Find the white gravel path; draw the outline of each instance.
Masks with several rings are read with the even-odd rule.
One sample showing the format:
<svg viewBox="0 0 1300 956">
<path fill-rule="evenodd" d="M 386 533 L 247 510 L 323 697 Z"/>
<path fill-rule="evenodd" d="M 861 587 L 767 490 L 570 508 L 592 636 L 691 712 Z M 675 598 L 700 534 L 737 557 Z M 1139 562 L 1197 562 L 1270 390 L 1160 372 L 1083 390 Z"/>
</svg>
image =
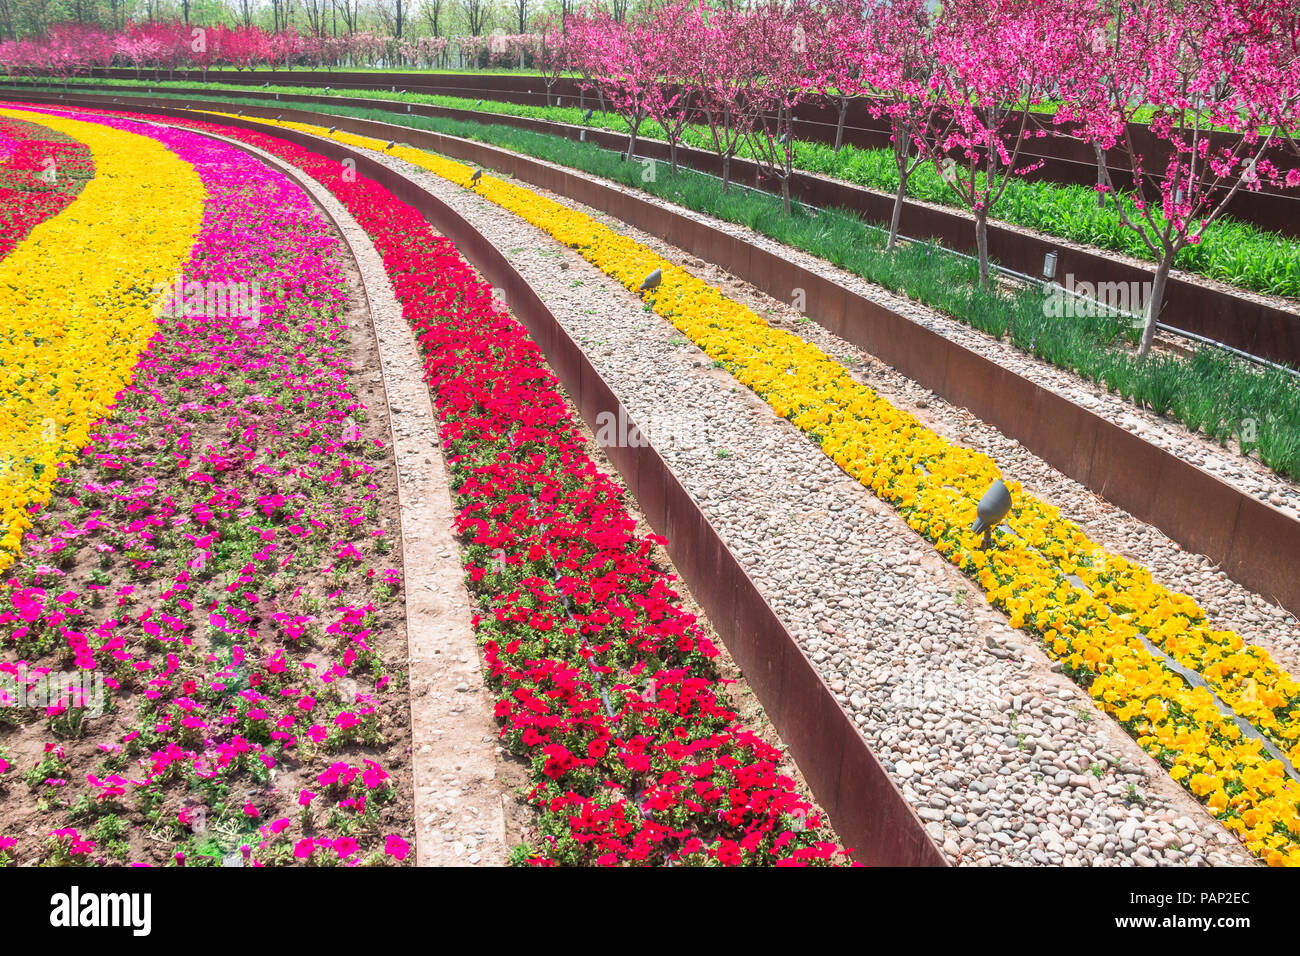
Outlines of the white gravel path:
<svg viewBox="0 0 1300 956">
<path fill-rule="evenodd" d="M 1023 863 L 1092 865 L 1249 864 L 1254 859 L 1076 686 L 1058 672 L 1032 639 L 1007 627 L 1004 616 L 990 609 L 971 583 L 944 561 L 893 512 L 816 450 L 807 439 L 621 287 L 543 233 L 470 193 L 393 158 L 369 154 L 412 177 L 452 206 L 506 254 L 591 358 L 732 548 L 837 694 L 953 862 L 974 864 Z M 958 414 L 930 396 L 931 417 Z M 797 329 L 827 345 L 810 324 Z M 988 432 L 970 417 L 961 427 Z"/>
</svg>

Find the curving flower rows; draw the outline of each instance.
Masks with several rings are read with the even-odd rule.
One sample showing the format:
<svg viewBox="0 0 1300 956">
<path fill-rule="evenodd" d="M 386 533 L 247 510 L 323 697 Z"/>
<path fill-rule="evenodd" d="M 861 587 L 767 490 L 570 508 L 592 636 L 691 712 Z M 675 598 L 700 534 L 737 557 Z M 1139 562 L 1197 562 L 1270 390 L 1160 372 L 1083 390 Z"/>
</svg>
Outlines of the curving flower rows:
<svg viewBox="0 0 1300 956">
<path fill-rule="evenodd" d="M 334 192 L 373 238 L 426 353 L 427 373 L 450 456 L 471 588 L 482 606 L 475 622 L 486 655 L 504 740 L 532 761 L 536 783 L 530 797 L 540 812 L 539 838 L 517 858 L 534 864 L 804 864 L 842 861 L 845 851 L 823 838 L 823 824 L 776 766 L 781 753 L 738 725 L 738 716 L 722 697 L 709 646 L 649 556 L 657 537 L 636 538 L 616 486 L 594 469 L 552 376 L 521 325 L 492 305 L 491 290 L 411 209 L 368 180 L 345 181 L 338 164 L 274 138 L 187 121 L 184 125 L 216 130 L 274 153 L 307 171 Z M 320 860 L 321 848 L 271 830 L 257 853 Z"/>
<path fill-rule="evenodd" d="M 39 224 L 0 264 L 0 397 L 0 572 L 15 559 L 23 533 L 32 525 L 28 510 L 46 503 L 58 465 L 70 461 L 87 442 L 91 429 L 109 409 L 154 330 L 153 306 L 158 286 L 172 278 L 189 253 L 201 220 L 204 191 L 194 170 L 160 144 L 101 126 L 50 116 L 42 124 L 84 143 L 93 157 L 97 176 L 83 188 L 75 206 Z M 0 117 L 21 118 L 22 113 L 0 109 Z"/>
<path fill-rule="evenodd" d="M 251 308 L 174 307 L 156 320 L 157 333 L 76 465 L 59 470 L 53 501 L 37 519 L 24 556 L 0 584 L 0 643 L 16 662 L 0 665 L 1 686 L 28 707 L 0 709 L 0 723 L 41 716 L 30 694 L 63 666 L 89 671 L 91 683 L 52 696 L 43 718 L 9 734 L 47 733 L 43 756 L 19 781 L 0 737 L 0 800 L 20 803 L 47 823 L 48 838 L 0 834 L 0 860 L 236 864 L 298 861 L 350 864 L 406 858 L 411 831 L 409 777 L 403 782 L 393 768 L 403 762 L 409 719 L 401 672 L 388 664 L 405 656 L 405 647 L 384 651 L 383 636 L 400 614 L 398 570 L 384 566 L 389 548 L 373 463 L 387 455 L 350 385 L 341 246 L 298 187 L 240 150 L 192 133 L 80 113 L 89 141 L 133 140 L 137 157 L 164 151 L 200 179 L 207 194 L 200 231 L 176 289 L 227 290 L 257 282 Z M 266 835 L 294 842 L 284 851 L 253 851 Z M 170 216 L 186 192 L 157 192 Z"/>
<path fill-rule="evenodd" d="M 513 183 L 486 175 L 471 183 L 473 167 L 406 146 L 388 149 L 378 139 L 336 132 L 331 137 L 362 148 L 381 150 L 470 189 L 553 235 L 634 292 L 652 269 L 663 272 L 660 286 L 644 295 L 653 308 L 822 446 L 824 452 L 883 499 L 893 503 L 910 526 L 930 539 L 944 556 L 980 582 L 991 602 L 1009 613 L 1013 626 L 1031 628 L 1105 711 L 1111 713 L 1253 851 L 1273 865 L 1300 865 L 1300 787 L 1277 761 L 1217 708 L 1210 691 L 1190 686 L 1143 643 L 1144 639 L 1204 677 L 1216 696 L 1253 725 L 1294 762 L 1300 762 L 1300 685 L 1261 648 L 1245 644 L 1236 633 L 1214 629 L 1196 603 L 1155 583 L 1148 570 L 1100 548 L 1053 506 L 1025 493 L 1016 481 L 1008 481 L 1017 505 L 995 550 L 982 551 L 970 530 L 978 497 L 1001 474 L 990 457 L 953 445 L 854 380 L 833 358 L 791 333 L 770 327 L 762 318 L 645 247 L 580 213 Z M 328 136 L 321 126 L 257 120 Z"/>
</svg>

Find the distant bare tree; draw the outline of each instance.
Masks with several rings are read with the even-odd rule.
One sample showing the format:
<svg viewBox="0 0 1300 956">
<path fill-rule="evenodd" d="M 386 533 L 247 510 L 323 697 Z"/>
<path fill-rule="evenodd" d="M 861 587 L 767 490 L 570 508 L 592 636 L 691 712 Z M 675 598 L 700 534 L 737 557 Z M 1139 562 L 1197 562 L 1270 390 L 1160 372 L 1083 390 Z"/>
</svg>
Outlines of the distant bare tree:
<svg viewBox="0 0 1300 956">
<path fill-rule="evenodd" d="M 422 16 L 435 38 L 441 36 L 439 22 L 443 12 L 444 0 L 424 0 L 421 9 Z"/>
<path fill-rule="evenodd" d="M 490 19 L 491 9 L 486 0 L 460 0 L 460 6 L 465 17 L 470 36 L 481 36 Z"/>
<path fill-rule="evenodd" d="M 384 27 L 385 32 L 389 33 L 396 38 L 402 38 L 408 12 L 402 0 L 380 0 L 375 7 L 375 14 Z"/>
<path fill-rule="evenodd" d="M 356 33 L 359 23 L 359 0 L 334 0 L 336 10 L 341 13 L 344 19 L 345 27 L 348 34 Z"/>
<path fill-rule="evenodd" d="M 325 0 L 303 0 L 304 11 L 310 32 L 317 37 L 324 36 L 326 29 L 326 5 Z"/>
</svg>

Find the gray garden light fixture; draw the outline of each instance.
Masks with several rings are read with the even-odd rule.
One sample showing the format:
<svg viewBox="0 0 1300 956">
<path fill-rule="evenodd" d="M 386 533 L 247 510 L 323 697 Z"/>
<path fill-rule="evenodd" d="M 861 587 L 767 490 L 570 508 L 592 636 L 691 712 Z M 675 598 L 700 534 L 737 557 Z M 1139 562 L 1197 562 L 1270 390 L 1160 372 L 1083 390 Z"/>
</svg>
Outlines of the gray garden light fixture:
<svg viewBox="0 0 1300 956">
<path fill-rule="evenodd" d="M 594 108 L 590 108 L 585 111 L 583 118 L 583 122 L 589 122 L 592 117 L 594 112 Z"/>
<path fill-rule="evenodd" d="M 660 284 L 662 277 L 661 270 L 657 268 L 646 276 L 639 288 L 637 292 L 644 292 L 655 288 Z"/>
<path fill-rule="evenodd" d="M 476 169 L 470 179 L 471 184 L 477 183 L 481 179 L 482 173 L 482 169 Z"/>
<path fill-rule="evenodd" d="M 1058 259 L 1058 253 L 1054 251 L 1046 253 L 1042 271 L 1042 279 L 1049 281 L 1055 278 Z"/>
<path fill-rule="evenodd" d="M 976 533 L 984 532 L 981 549 L 987 550 L 993 546 L 991 529 L 1002 521 L 1011 510 L 1012 500 L 1009 490 L 1001 480 L 997 480 L 986 491 L 977 506 L 977 518 L 972 527 L 972 531 Z"/>
</svg>

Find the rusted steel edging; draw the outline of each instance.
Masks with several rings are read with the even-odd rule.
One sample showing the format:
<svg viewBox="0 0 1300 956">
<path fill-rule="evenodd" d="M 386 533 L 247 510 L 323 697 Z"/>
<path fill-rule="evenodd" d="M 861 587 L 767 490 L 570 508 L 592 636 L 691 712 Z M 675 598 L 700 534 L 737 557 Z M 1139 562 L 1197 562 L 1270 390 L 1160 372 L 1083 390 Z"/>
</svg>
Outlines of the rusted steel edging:
<svg viewBox="0 0 1300 956">
<path fill-rule="evenodd" d="M 651 526 L 668 540 L 669 554 L 748 681 L 833 826 L 859 862 L 881 866 L 948 866 L 947 861 L 847 713 L 695 502 L 648 440 L 644 445 L 622 444 L 603 448 Z M 417 209 L 503 296 L 541 350 L 588 426 L 597 431 L 605 413 L 633 422 L 619 399 L 528 283 L 512 267 L 501 252 L 451 208 L 405 176 L 344 145 L 291 130 L 270 129 L 256 122 L 220 119 L 219 123 L 281 138 L 337 160 L 353 159 L 357 173 L 380 184 L 397 198 Z M 192 111 L 154 108 L 147 112 L 176 117 L 203 118 Z"/>
<path fill-rule="evenodd" d="M 1248 295 L 1236 294 L 1171 275 L 1160 321 L 1178 330 L 1218 341 L 1232 347 L 1277 362 L 1300 365 L 1300 313 L 1274 307 Z M 1047 253 L 1057 253 L 1056 276 L 1059 281 L 1072 277 L 1073 284 L 1089 283 L 1096 289 L 1102 282 L 1122 285 L 1126 302 L 1139 297 L 1152 280 L 1153 266 L 1129 265 L 1102 252 L 1095 252 L 1005 224 L 989 223 L 989 248 L 992 259 L 1025 275 L 1039 275 Z M 498 124 L 576 140 L 580 138 L 612 151 L 626 149 L 627 136 L 611 132 L 532 118 L 409 103 L 404 115 L 395 107 L 400 103 L 313 94 L 274 94 L 248 90 L 236 95 L 280 103 L 334 104 L 389 111 L 399 115 L 439 116 L 479 124 Z M 791 194 L 794 199 L 825 208 L 845 209 L 876 225 L 887 223 L 892 216 L 893 196 L 812 173 L 797 171 L 791 176 Z M 933 238 L 954 251 L 973 247 L 973 220 L 959 211 L 906 201 L 900 218 L 900 232 L 913 237 Z M 721 163 L 715 153 L 681 145 L 677 161 L 688 168 L 720 175 Z M 731 159 L 733 177 L 769 191 L 756 162 L 738 157 Z M 667 161 L 670 147 L 659 140 L 638 139 L 638 155 Z M 212 90 L 171 91 L 157 100 L 178 103 L 177 94 L 212 95 Z M 31 98 L 47 103 L 59 94 L 35 94 Z M 401 127 L 403 142 L 419 130 Z M 346 129 L 333 114 L 317 114 Z M 1287 198 L 1273 196 L 1271 209 Z M 109 94 L 67 94 L 90 97 Z M 235 107 L 253 111 L 259 107 Z"/>
<path fill-rule="evenodd" d="M 956 405 L 964 407 L 1053 466 L 1142 521 L 1152 524 L 1186 549 L 1210 557 L 1234 580 L 1300 615 L 1300 522 L 1076 403 L 923 326 L 744 239 L 602 182 L 485 144 L 368 120 L 334 117 L 337 128 L 384 139 L 400 134 L 402 141 L 500 171 L 605 212 L 723 268 L 774 297 L 789 301 L 795 288 L 803 288 L 809 317 Z M 281 110 L 287 120 L 319 124 L 320 116 L 309 111 Z M 275 116 L 277 110 L 246 109 Z"/>
</svg>

